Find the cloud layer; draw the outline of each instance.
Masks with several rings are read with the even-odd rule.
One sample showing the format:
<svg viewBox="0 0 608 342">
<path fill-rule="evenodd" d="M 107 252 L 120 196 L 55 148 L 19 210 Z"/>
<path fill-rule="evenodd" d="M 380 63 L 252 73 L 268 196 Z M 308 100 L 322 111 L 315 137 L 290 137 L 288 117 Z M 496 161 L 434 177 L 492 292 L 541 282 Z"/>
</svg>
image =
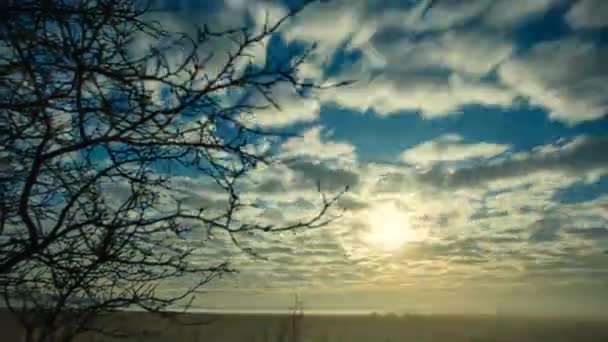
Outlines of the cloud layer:
<svg viewBox="0 0 608 342">
<path fill-rule="evenodd" d="M 244 213 L 242 218 L 276 223 L 312 213 L 320 201 L 316 185 L 333 194 L 348 185 L 351 191 L 337 203 L 337 209 L 345 209 L 342 218 L 323 229 L 295 234 L 251 237 L 250 243 L 267 261 L 244 257 L 220 236 L 201 252 L 201 259 L 208 255 L 229 257 L 244 272 L 236 278 L 217 282 L 217 288 L 286 293 L 295 289 L 325 291 L 338 288 L 359 291 L 398 289 L 412 294 L 475 289 L 505 289 L 503 294 L 539 288 L 594 288 L 608 281 L 606 268 L 608 245 L 608 194 L 600 186 L 608 176 L 608 140 L 605 122 L 608 109 L 608 49 L 598 36 L 606 29 L 605 0 L 471 1 L 334 1 L 315 3 L 287 24 L 277 36 L 283 46 L 317 43 L 318 48 L 300 71 L 300 77 L 322 83 L 356 78 L 354 85 L 310 93 L 302 99 L 289 88 L 276 88 L 274 93 L 283 110 L 270 109 L 259 113 L 254 120 L 259 127 L 297 131 L 298 136 L 274 140 L 264 147 L 275 152 L 281 162 L 258 168 L 242 184 L 245 199 L 259 204 L 259 209 Z M 362 127 L 351 125 L 350 115 L 372 121 L 403 116 L 414 117 L 410 122 L 431 122 L 437 130 L 424 133 L 405 125 L 390 132 L 367 132 L 366 147 L 355 143 Z M 386 208 L 398 208 L 401 227 L 417 237 L 388 252 L 365 239 L 392 222 Z M 214 197 L 201 179 L 185 177 L 183 194 L 186 206 L 202 202 L 221 206 L 222 199 Z M 263 16 L 258 2 L 228 1 L 219 11 L 222 18 L 238 12 L 259 26 Z M 382 145 L 386 134 L 399 135 L 400 150 L 377 162 L 366 159 L 362 149 L 383 155 L 390 148 Z M 501 112 L 522 131 L 504 132 L 494 123 L 494 112 Z M 591 194 L 567 201 L 560 200 L 561 193 L 592 188 Z M 478 113 L 483 107 L 483 124 L 472 125 L 459 118 Z M 262 3 L 277 14 L 286 10 L 279 0 Z M 526 137 L 529 125 L 537 125 L 539 137 Z M 260 59 L 261 64 L 272 51 L 267 43 Z M 337 121 L 326 123 L 329 114 L 341 115 Z M 501 135 L 489 138 L 484 126 Z M 542 117 L 542 122 L 532 121 L 532 114 Z"/>
</svg>

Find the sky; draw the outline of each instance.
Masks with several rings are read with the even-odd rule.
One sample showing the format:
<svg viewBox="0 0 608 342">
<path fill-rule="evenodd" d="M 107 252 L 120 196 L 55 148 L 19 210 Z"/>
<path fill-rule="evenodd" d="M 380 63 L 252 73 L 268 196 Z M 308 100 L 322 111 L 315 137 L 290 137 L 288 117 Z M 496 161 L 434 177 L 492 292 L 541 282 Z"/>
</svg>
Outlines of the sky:
<svg viewBox="0 0 608 342">
<path fill-rule="evenodd" d="M 335 0 L 313 3 L 255 50 L 255 62 L 262 64 L 272 57 L 314 43 L 318 45 L 297 76 L 322 83 L 355 80 L 351 85 L 298 96 L 288 87 L 275 89 L 274 95 L 283 109 L 256 113 L 256 126 L 298 135 L 266 142 L 280 157 L 291 162 L 254 169 L 246 183 L 244 197 L 263 204 L 262 219 L 284 221 L 311 211 L 319 204 L 316 181 L 330 194 L 348 185 L 350 190 L 336 205 L 345 210 L 341 218 L 325 228 L 292 234 L 253 236 L 247 241 L 265 260 L 243 255 L 220 236 L 200 247 L 196 255 L 200 262 L 228 258 L 241 272 L 212 282 L 194 302 L 194 309 L 250 310 L 278 310 L 288 307 L 298 292 L 307 311 L 374 311 L 408 313 L 533 313 L 597 315 L 605 311 L 608 298 L 608 62 L 608 0 L 420 0 Z M 154 14 L 167 27 L 179 29 L 193 22 L 226 27 L 244 25 L 261 28 L 265 15 L 276 19 L 297 1 L 173 0 L 159 2 Z M 213 202 L 201 179 L 192 174 L 175 177 L 190 203 Z M 178 290 L 184 282 L 175 280 L 165 291 Z M 201 238 L 194 230 L 189 239 Z"/>
</svg>

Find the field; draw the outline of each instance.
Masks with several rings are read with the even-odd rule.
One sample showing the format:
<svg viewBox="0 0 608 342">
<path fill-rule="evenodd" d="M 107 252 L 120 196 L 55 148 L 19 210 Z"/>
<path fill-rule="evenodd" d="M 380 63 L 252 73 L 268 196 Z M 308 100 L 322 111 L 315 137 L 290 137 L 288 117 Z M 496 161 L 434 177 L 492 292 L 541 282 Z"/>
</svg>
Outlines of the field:
<svg viewBox="0 0 608 342">
<path fill-rule="evenodd" d="M 208 342 L 232 341 L 257 342 L 279 342 L 296 341 L 300 342 L 375 341 L 457 342 L 506 341 L 528 342 L 537 341 L 548 342 L 571 341 L 608 341 L 608 322 L 596 320 L 564 318 L 560 319 L 486 316 L 465 316 L 443 315 L 424 316 L 416 315 L 401 316 L 355 315 L 350 316 L 328 315 L 304 316 L 300 318 L 283 315 L 190 314 L 178 316 L 178 321 L 144 313 L 117 313 L 99 323 L 107 327 L 120 327 L 131 334 L 127 341 Z M 0 326 L 4 342 L 19 341 L 21 332 L 14 320 L 2 312 Z M 126 341 L 95 335 L 82 335 L 77 341 Z"/>
</svg>

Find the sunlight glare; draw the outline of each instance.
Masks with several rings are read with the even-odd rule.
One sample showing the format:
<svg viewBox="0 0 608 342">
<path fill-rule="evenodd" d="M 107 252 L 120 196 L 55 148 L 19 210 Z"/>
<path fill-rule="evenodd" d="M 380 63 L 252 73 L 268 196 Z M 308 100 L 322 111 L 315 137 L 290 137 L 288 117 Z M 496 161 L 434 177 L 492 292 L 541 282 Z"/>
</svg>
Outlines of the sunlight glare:
<svg viewBox="0 0 608 342">
<path fill-rule="evenodd" d="M 366 242 L 375 247 L 390 251 L 394 251 L 400 249 L 404 244 L 415 240 L 415 233 L 410 224 L 408 215 L 404 210 L 399 208 L 393 203 L 387 203 L 371 209 L 368 216 L 368 223 L 370 228 L 365 237 Z"/>
</svg>

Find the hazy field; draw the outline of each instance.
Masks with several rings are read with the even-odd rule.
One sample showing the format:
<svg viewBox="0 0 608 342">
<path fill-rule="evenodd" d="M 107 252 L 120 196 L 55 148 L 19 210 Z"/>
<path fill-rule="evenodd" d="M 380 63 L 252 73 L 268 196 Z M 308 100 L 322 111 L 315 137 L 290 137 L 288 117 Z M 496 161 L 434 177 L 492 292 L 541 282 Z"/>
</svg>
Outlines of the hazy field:
<svg viewBox="0 0 608 342">
<path fill-rule="evenodd" d="M 196 314 L 179 316 L 181 323 L 211 320 L 213 323 L 201 325 L 184 325 L 144 313 L 120 313 L 103 322 L 109 326 L 125 328 L 133 334 L 127 341 L 245 341 L 250 342 L 293 341 L 293 327 L 300 331 L 298 341 L 316 341 L 320 342 L 343 341 L 438 341 L 539 341 L 546 342 L 569 341 L 608 341 L 608 322 L 590 320 L 525 318 L 485 316 L 408 316 L 403 317 L 387 316 L 306 316 L 298 323 L 284 315 L 210 315 Z M 0 327 L 2 334 L 2 341 L 19 341 L 19 330 L 14 321 L 3 312 Z M 78 341 L 113 341 L 107 337 L 84 335 Z"/>
</svg>

